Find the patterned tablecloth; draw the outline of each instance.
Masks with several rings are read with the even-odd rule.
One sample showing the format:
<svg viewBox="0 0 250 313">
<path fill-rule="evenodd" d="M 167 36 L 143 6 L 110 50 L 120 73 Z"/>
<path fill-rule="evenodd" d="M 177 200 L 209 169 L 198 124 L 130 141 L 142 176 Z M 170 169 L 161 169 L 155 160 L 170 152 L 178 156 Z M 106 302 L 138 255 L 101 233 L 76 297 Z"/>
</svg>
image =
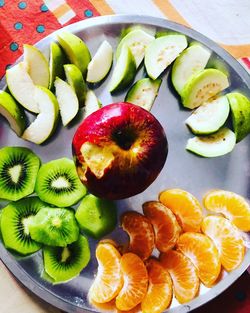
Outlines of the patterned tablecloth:
<svg viewBox="0 0 250 313">
<path fill-rule="evenodd" d="M 33 44 L 57 29 L 69 24 L 85 19 L 101 15 L 130 13 L 137 14 L 142 14 L 166 18 L 193 28 L 214 40 L 228 51 L 250 72 L 250 0 L 159 0 L 49 0 L 28 0 L 24 1 L 16 0 L 0 0 L 0 78 L 5 74 L 5 70 L 22 54 L 22 43 Z M 35 313 L 50 312 L 55 313 L 59 311 L 49 306 L 22 288 L 20 284 L 15 281 L 0 261 L 0 313 Z M 225 292 L 205 306 L 194 311 L 201 313 L 209 312 L 250 313 L 250 275 L 246 272 L 229 288 Z"/>
</svg>

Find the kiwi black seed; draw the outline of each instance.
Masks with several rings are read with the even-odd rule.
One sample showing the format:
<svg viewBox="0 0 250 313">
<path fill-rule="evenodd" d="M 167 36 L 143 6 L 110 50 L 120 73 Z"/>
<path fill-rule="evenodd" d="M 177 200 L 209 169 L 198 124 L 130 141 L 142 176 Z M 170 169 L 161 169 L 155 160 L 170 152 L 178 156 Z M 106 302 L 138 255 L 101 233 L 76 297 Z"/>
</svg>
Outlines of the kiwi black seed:
<svg viewBox="0 0 250 313">
<path fill-rule="evenodd" d="M 38 173 L 35 190 L 41 200 L 54 205 L 58 207 L 68 207 L 76 203 L 85 195 L 87 191 L 85 186 L 81 182 L 77 174 L 74 163 L 73 161 L 67 158 L 63 158 L 54 160 L 42 165 Z"/>
<path fill-rule="evenodd" d="M 12 201 L 16 201 L 24 197 L 33 193 L 35 185 L 36 179 L 37 174 L 40 166 L 40 159 L 30 149 L 22 147 L 5 147 L 0 150 L 0 199 L 4 199 Z"/>
<path fill-rule="evenodd" d="M 90 258 L 90 250 L 87 238 L 81 235 L 80 235 L 77 241 L 71 244 L 66 247 L 44 247 L 43 251 L 44 267 L 46 272 L 54 281 L 54 283 L 59 283 L 67 281 L 79 275 L 82 270 L 86 267 L 89 262 Z"/>
<path fill-rule="evenodd" d="M 34 241 L 31 237 L 29 232 L 28 225 L 33 216 L 35 216 L 41 208 L 47 205 L 37 197 L 27 197 L 29 198 L 22 199 L 18 201 L 9 203 L 6 207 L 2 209 L 1 222 L 1 231 L 4 244 L 6 248 L 13 250 L 23 255 L 27 255 L 33 253 L 37 251 L 41 248 L 41 244 Z"/>
</svg>

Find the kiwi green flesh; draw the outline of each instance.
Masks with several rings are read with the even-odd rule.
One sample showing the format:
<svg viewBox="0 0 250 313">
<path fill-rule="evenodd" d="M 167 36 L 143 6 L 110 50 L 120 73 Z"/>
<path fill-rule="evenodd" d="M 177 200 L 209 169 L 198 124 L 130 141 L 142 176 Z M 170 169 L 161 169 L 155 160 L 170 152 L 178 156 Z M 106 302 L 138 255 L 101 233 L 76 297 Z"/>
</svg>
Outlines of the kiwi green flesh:
<svg viewBox="0 0 250 313">
<path fill-rule="evenodd" d="M 82 270 L 86 267 L 89 262 L 90 258 L 90 250 L 87 238 L 81 235 L 80 235 L 76 241 L 66 247 L 44 247 L 43 252 L 44 265 L 46 273 L 52 278 L 54 283 L 59 283 L 67 281 L 79 275 Z"/>
<path fill-rule="evenodd" d="M 42 165 L 38 173 L 35 189 L 36 192 L 41 199 L 46 202 L 54 205 L 58 207 L 68 207 L 76 203 L 85 195 L 87 191 L 85 186 L 81 182 L 78 176 L 76 171 L 75 166 L 72 160 L 65 158 L 54 160 Z"/>
<path fill-rule="evenodd" d="M 40 165 L 40 160 L 30 149 L 22 147 L 5 147 L 0 150 L 0 161 L 1 159 L 0 168 L 0 198 L 12 201 L 16 201 L 29 195 L 33 193 L 35 186 L 36 178 Z"/>
<path fill-rule="evenodd" d="M 22 255 L 26 255 L 31 254 L 37 251 L 41 248 L 41 244 L 34 241 L 31 237 L 28 229 L 28 225 L 33 216 L 35 216 L 46 204 L 37 197 L 27 197 L 29 198 L 22 199 L 16 202 L 12 202 L 7 205 L 2 211 L 1 220 L 1 227 L 2 237 L 5 247 L 14 251 Z"/>
</svg>

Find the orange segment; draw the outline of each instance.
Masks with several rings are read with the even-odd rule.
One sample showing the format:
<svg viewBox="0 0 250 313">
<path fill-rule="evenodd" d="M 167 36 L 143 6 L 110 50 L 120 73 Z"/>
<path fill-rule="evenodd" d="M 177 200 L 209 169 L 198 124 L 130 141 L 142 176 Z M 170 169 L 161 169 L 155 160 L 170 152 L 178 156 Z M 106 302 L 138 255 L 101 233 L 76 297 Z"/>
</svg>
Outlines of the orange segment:
<svg viewBox="0 0 250 313">
<path fill-rule="evenodd" d="M 141 214 L 134 211 L 129 211 L 124 213 L 121 219 L 122 228 L 127 232 L 130 238 L 130 242 L 129 246 L 128 251 L 137 254 L 142 260 L 146 260 L 152 253 L 154 246 L 154 231 L 151 223 L 146 217 Z"/>
<path fill-rule="evenodd" d="M 118 294 L 122 287 L 123 282 L 122 278 L 120 261 L 121 257 L 118 251 L 112 244 L 106 243 L 100 243 L 97 247 L 96 252 L 96 256 L 98 263 L 98 270 L 97 275 L 89 291 L 89 299 L 94 302 L 101 303 L 105 303 L 111 301 Z"/>
<path fill-rule="evenodd" d="M 233 192 L 221 190 L 214 190 L 206 194 L 203 200 L 205 208 L 210 211 L 221 213 L 227 218 L 236 226 L 243 231 L 250 232 L 250 207 L 247 201 L 241 196 Z"/>
<path fill-rule="evenodd" d="M 190 301 L 197 295 L 199 288 L 200 283 L 196 269 L 188 258 L 180 252 L 173 250 L 171 250 L 166 253 L 161 253 L 160 258 L 160 262 L 164 268 L 168 271 L 172 279 L 174 292 L 176 299 L 182 304 Z"/>
<path fill-rule="evenodd" d="M 244 259 L 245 251 L 244 242 L 238 230 L 231 222 L 224 218 L 220 216 L 208 216 L 204 218 L 201 226 L 202 232 L 212 239 L 218 250 L 220 255 L 221 262 L 223 266 L 227 271 L 231 271 L 238 267 Z"/>
<path fill-rule="evenodd" d="M 137 306 L 143 299 L 147 291 L 148 283 L 148 276 L 146 268 L 143 262 L 136 254 L 131 253 L 127 253 L 122 256 L 121 261 L 121 269 L 124 282 L 123 286 L 116 299 L 116 305 L 117 309 L 121 310 L 126 311 L 130 310 Z"/>
<path fill-rule="evenodd" d="M 199 202 L 193 195 L 188 192 L 181 189 L 170 189 L 164 191 L 160 193 L 159 197 L 159 201 L 167 207 L 172 210 L 172 212 L 176 215 L 177 219 L 184 231 L 191 231 L 198 232 L 200 229 L 200 225 L 202 221 L 202 210 L 201 206 Z"/>
<path fill-rule="evenodd" d="M 168 272 L 166 271 L 156 259 L 150 258 L 146 263 L 148 274 L 149 280 L 148 291 L 141 304 L 142 312 L 145 313 L 160 313 L 164 311 L 168 308 L 171 302 L 172 298 L 172 282 Z"/>
<path fill-rule="evenodd" d="M 166 207 L 161 203 L 157 201 L 150 201 L 143 204 L 143 211 L 146 217 L 149 219 L 153 226 L 155 234 L 155 243 L 158 250 L 162 252 L 165 252 L 169 250 L 174 247 L 178 239 L 181 232 L 181 228 L 178 223 L 176 218 L 172 211 Z"/>
<path fill-rule="evenodd" d="M 188 257 L 197 269 L 198 271 L 198 275 L 203 284 L 209 287 L 213 285 L 219 276 L 221 268 L 221 264 L 219 254 L 217 249 L 211 239 L 204 235 L 205 234 L 188 232 L 181 235 L 178 242 L 178 248 L 184 255 Z"/>
</svg>

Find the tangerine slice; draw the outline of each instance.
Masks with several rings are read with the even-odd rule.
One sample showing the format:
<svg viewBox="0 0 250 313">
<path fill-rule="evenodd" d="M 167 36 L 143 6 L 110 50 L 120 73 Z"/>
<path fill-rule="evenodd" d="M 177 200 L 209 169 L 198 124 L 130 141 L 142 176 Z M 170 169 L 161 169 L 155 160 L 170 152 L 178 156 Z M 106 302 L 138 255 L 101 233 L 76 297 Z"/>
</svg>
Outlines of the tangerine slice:
<svg viewBox="0 0 250 313">
<path fill-rule="evenodd" d="M 161 253 L 160 258 L 160 262 L 164 268 L 168 271 L 171 277 L 173 284 L 173 288 L 175 297 L 181 304 L 186 303 L 192 300 L 197 294 L 199 289 L 200 283 L 196 269 L 190 260 L 184 255 L 180 251 L 171 250 L 166 253 Z"/>
<path fill-rule="evenodd" d="M 245 251 L 244 241 L 239 232 L 237 228 L 229 221 L 223 217 L 219 216 L 208 216 L 203 219 L 201 227 L 203 233 L 210 237 L 216 246 L 219 252 L 222 265 L 227 271 L 231 271 L 238 267 L 244 259 Z"/>
<path fill-rule="evenodd" d="M 143 211 L 146 217 L 149 219 L 153 226 L 155 234 L 155 243 L 158 250 L 162 252 L 166 252 L 175 246 L 181 232 L 181 228 L 178 223 L 176 218 L 172 211 L 166 207 L 161 203 L 157 201 L 150 201 L 143 204 Z"/>
<path fill-rule="evenodd" d="M 143 260 L 145 260 L 151 255 L 154 248 L 154 232 L 153 227 L 149 220 L 143 215 L 137 212 L 133 211 L 128 211 L 122 215 L 121 222 L 123 230 L 127 232 L 129 236 L 130 240 L 130 245 L 129 243 L 128 251 L 136 254 Z"/>
<path fill-rule="evenodd" d="M 171 210 L 175 214 L 180 225 L 185 232 L 191 231 L 196 232 L 200 231 L 200 225 L 202 221 L 202 210 L 201 206 L 199 202 L 193 195 L 186 191 L 181 189 L 171 189 L 163 191 L 159 195 L 159 201 Z"/>
<path fill-rule="evenodd" d="M 230 220 L 234 225 L 243 231 L 250 232 L 250 207 L 247 201 L 241 196 L 233 192 L 221 190 L 213 190 L 206 194 L 203 200 L 205 208 L 210 211 L 220 213 Z"/>
<path fill-rule="evenodd" d="M 172 282 L 169 274 L 156 259 L 151 258 L 146 262 L 147 272 L 148 270 L 149 283 L 147 292 L 141 304 L 142 312 L 145 313 L 160 313 L 169 307 L 172 299 Z"/>
<path fill-rule="evenodd" d="M 198 276 L 205 286 L 210 287 L 213 285 L 219 276 L 221 268 L 221 264 L 218 250 L 210 238 L 203 234 L 197 233 L 188 232 L 181 235 L 179 239 L 177 247 L 183 254 L 187 256 L 198 270 Z"/>
<path fill-rule="evenodd" d="M 147 270 L 142 260 L 136 254 L 132 253 L 127 253 L 122 256 L 120 264 L 121 264 L 121 270 L 123 278 L 124 283 L 122 288 L 116 298 L 116 305 L 117 309 L 123 311 L 127 311 L 132 309 L 138 305 L 143 299 L 147 291 L 148 283 L 148 277 Z"/>
<path fill-rule="evenodd" d="M 98 268 L 97 275 L 89 291 L 89 296 L 90 302 L 92 301 L 98 303 L 105 303 L 111 301 L 118 294 L 122 287 L 123 282 L 122 278 L 120 261 L 121 257 L 118 251 L 112 244 L 108 243 L 100 243 L 97 247 L 96 252 L 96 256 L 98 263 Z"/>
</svg>

